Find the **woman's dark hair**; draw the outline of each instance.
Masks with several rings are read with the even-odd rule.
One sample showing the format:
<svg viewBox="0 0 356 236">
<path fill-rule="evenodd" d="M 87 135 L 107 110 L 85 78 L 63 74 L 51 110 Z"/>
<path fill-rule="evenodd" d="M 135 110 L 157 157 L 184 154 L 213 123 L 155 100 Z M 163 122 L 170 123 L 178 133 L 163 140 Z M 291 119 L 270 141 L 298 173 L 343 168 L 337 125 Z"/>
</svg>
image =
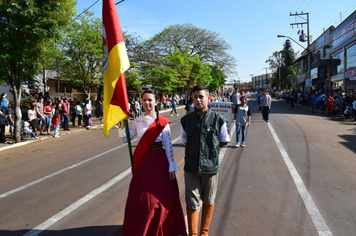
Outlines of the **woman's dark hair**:
<svg viewBox="0 0 356 236">
<path fill-rule="evenodd" d="M 155 89 L 150 88 L 149 89 L 145 89 L 143 93 L 142 92 L 142 97 L 143 97 L 145 93 L 152 94 L 154 95 L 156 101 L 158 102 L 159 100 L 159 96 L 157 92 L 158 91 L 153 90 Z M 155 106 L 155 110 L 157 114 L 157 116 L 156 120 L 158 121 L 160 127 L 161 123 L 160 125 L 159 114 L 159 110 L 157 106 Z"/>
<path fill-rule="evenodd" d="M 59 113 L 59 105 L 57 104 L 55 108 L 55 111 L 53 117 L 56 118 L 58 117 Z"/>
</svg>

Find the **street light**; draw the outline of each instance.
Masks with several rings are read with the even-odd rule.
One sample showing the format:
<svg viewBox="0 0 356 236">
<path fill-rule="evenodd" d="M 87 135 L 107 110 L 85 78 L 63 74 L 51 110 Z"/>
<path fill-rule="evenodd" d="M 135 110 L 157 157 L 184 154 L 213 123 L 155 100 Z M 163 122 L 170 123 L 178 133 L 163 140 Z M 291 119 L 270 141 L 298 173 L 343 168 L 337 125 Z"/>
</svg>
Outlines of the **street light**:
<svg viewBox="0 0 356 236">
<path fill-rule="evenodd" d="M 296 43 L 305 50 L 307 51 L 308 63 L 308 70 L 307 75 L 310 80 L 311 78 L 311 59 L 310 42 L 309 25 L 309 23 L 308 24 L 308 35 L 307 48 L 306 48 L 290 37 L 288 36 L 281 35 L 277 35 L 278 38 L 285 37 L 290 39 Z M 308 99 L 308 104 L 310 104 L 310 91 L 308 94 L 307 101 Z M 309 22 L 309 14 L 308 12 L 308 18 L 307 22 Z"/>
<path fill-rule="evenodd" d="M 283 37 L 291 39 L 293 41 L 305 50 L 307 49 L 292 38 L 288 36 L 281 35 L 277 35 L 278 39 L 279 38 Z"/>
</svg>

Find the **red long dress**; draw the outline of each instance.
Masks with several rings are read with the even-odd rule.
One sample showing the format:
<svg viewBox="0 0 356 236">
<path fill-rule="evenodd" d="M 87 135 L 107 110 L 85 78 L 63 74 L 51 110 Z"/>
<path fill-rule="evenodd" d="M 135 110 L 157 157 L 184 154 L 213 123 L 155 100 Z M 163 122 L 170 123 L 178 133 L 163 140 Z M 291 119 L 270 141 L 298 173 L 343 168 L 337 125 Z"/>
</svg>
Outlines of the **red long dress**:
<svg viewBox="0 0 356 236">
<path fill-rule="evenodd" d="M 177 181 L 176 179 L 171 180 L 169 174 L 169 165 L 165 151 L 165 149 L 149 150 L 145 153 L 139 146 L 140 142 L 136 149 L 142 152 L 142 157 L 137 164 L 134 154 L 134 170 L 132 179 L 130 184 L 128 196 L 125 209 L 125 215 L 122 236 L 173 236 L 180 235 L 187 236 L 186 227 L 184 214 L 181 203 Z M 163 117 L 160 117 L 161 122 L 164 123 Z M 146 138 L 151 136 L 147 135 Z"/>
<path fill-rule="evenodd" d="M 148 151 L 139 163 L 131 181 L 125 211 L 125 215 L 122 236 L 164 236 L 187 235 L 186 230 L 184 214 L 181 203 L 176 179 L 170 181 L 168 169 L 169 168 L 164 149 Z"/>
<path fill-rule="evenodd" d="M 334 99 L 332 97 L 328 97 L 330 98 L 327 98 L 326 103 L 328 111 L 328 114 L 329 116 L 333 114 L 333 107 Z"/>
</svg>

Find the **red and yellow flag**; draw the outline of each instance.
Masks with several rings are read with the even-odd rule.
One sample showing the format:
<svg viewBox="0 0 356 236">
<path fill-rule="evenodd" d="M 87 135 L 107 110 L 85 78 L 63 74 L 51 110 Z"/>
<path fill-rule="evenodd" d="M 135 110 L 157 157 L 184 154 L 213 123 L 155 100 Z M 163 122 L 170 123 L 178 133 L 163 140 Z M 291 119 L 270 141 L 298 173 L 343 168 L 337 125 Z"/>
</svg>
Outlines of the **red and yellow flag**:
<svg viewBox="0 0 356 236">
<path fill-rule="evenodd" d="M 126 85 L 124 73 L 130 66 L 122 33 L 115 5 L 114 0 L 103 0 L 103 42 L 105 47 L 104 70 L 104 93 L 103 132 L 107 138 L 109 134 L 109 130 L 115 126 L 119 122 L 123 120 L 129 113 L 129 109 Z"/>
</svg>

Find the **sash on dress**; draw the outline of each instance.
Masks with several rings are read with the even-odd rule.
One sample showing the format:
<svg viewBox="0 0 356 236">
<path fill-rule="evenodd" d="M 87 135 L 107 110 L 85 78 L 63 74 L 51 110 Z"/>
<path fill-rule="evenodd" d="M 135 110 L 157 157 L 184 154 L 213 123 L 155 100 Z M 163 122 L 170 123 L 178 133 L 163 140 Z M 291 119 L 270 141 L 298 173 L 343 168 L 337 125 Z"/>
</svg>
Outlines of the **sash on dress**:
<svg viewBox="0 0 356 236">
<path fill-rule="evenodd" d="M 135 150 L 133 157 L 133 163 L 134 161 L 132 172 L 134 173 L 135 170 L 142 158 L 147 152 L 152 145 L 168 123 L 170 123 L 171 122 L 167 119 L 161 116 L 159 116 L 159 122 L 157 120 L 156 118 L 149 127 L 141 138 Z M 159 126 L 159 123 L 162 125 Z"/>
</svg>

